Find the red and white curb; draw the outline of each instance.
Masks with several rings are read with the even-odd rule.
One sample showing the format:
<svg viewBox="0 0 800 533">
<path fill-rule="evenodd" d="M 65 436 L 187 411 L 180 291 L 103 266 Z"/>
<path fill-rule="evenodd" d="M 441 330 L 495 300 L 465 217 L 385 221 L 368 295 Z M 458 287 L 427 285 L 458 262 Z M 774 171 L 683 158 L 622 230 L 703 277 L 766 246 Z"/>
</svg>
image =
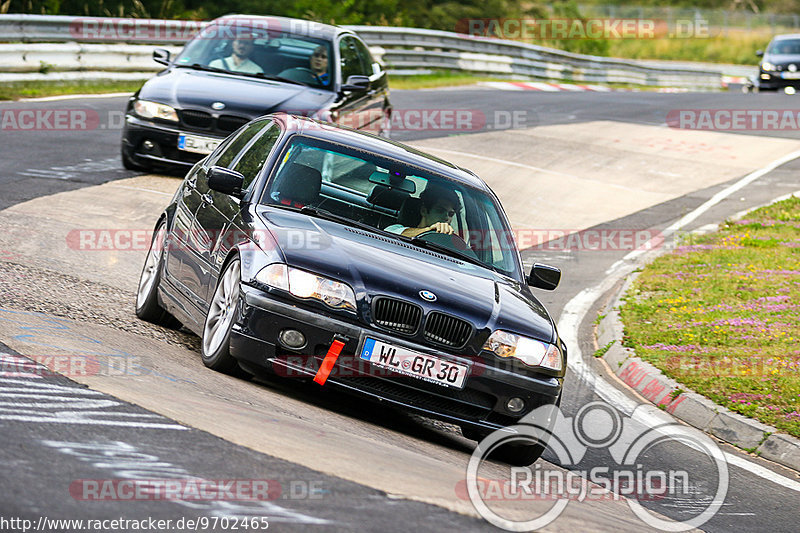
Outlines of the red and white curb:
<svg viewBox="0 0 800 533">
<path fill-rule="evenodd" d="M 481 86 L 502 90 L 518 91 L 533 90 L 531 91 L 551 92 L 568 91 L 579 92 L 583 91 L 588 92 L 609 92 L 613 90 L 609 87 L 597 85 L 584 85 L 555 83 L 533 82 L 480 82 Z"/>
<path fill-rule="evenodd" d="M 649 90 L 621 88 L 611 88 L 606 86 L 593 84 L 572 84 L 556 83 L 534 82 L 479 82 L 480 86 L 499 90 L 514 91 L 562 92 L 638 92 L 642 91 L 668 93 L 677 93 L 688 92 L 691 90 L 687 88 L 666 87 Z"/>
<path fill-rule="evenodd" d="M 664 375 L 659 369 L 637 357 L 634 350 L 622 346 L 623 326 L 619 318 L 619 307 L 625 303 L 621 299 L 637 274 L 633 273 L 625 281 L 603 319 L 598 323 L 596 340 L 599 347 L 611 346 L 602 357 L 618 378 L 648 401 L 692 426 L 748 451 L 753 450 L 760 456 L 800 472 L 800 440 L 788 435 L 778 433 L 777 429 L 729 410 L 694 392 L 687 391 L 674 380 Z"/>
</svg>

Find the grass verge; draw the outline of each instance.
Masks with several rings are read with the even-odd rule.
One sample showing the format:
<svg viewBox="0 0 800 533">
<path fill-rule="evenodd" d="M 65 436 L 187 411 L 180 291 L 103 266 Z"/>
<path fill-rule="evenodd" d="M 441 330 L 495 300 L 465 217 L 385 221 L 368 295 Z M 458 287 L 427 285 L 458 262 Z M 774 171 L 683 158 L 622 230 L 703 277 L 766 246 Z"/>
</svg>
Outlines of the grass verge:
<svg viewBox="0 0 800 533">
<path fill-rule="evenodd" d="M 621 309 L 627 340 L 635 349 L 638 356 L 654 365 L 686 387 L 734 411 L 770 425 L 800 438 L 800 198 L 794 197 L 753 212 L 745 219 L 725 224 L 717 233 L 696 237 L 646 267 L 632 286 Z"/>
<path fill-rule="evenodd" d="M 128 92 L 133 93 L 141 87 L 142 82 L 128 81 L 123 82 L 107 81 L 100 82 L 76 81 L 55 82 L 37 81 L 35 82 L 23 82 L 4 84 L 0 84 L 0 100 L 15 100 L 21 98 L 30 98 L 74 94 L 97 94 L 119 92 Z"/>
</svg>

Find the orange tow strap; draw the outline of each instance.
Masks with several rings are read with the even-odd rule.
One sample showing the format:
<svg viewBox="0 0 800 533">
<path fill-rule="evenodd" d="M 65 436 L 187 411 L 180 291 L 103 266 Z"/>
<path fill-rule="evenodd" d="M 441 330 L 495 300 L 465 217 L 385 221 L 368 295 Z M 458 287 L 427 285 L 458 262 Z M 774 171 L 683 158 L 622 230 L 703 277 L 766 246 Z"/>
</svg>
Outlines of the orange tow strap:
<svg viewBox="0 0 800 533">
<path fill-rule="evenodd" d="M 334 340 L 329 349 L 313 381 L 321 385 L 324 385 L 334 366 L 344 346 L 344 343 L 338 340 Z"/>
</svg>

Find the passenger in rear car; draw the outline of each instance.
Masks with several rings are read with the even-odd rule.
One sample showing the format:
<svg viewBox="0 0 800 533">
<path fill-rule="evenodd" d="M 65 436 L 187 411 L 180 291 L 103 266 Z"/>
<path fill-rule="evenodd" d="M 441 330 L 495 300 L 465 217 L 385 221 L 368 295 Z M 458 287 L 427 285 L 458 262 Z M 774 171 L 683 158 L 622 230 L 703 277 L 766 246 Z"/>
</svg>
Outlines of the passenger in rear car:
<svg viewBox="0 0 800 533">
<path fill-rule="evenodd" d="M 409 237 L 415 237 L 424 233 L 432 231 L 445 234 L 453 234 L 454 230 L 450 223 L 454 215 L 461 210 L 461 203 L 455 191 L 438 185 L 429 184 L 419 197 L 421 202 L 419 227 L 408 227 L 398 223 L 384 228 L 387 231 Z"/>
<path fill-rule="evenodd" d="M 249 74 L 258 74 L 263 73 L 263 69 L 254 62 L 249 59 L 254 49 L 254 37 L 249 35 L 239 35 L 233 42 L 231 56 L 212 61 L 209 66 L 213 68 L 218 68 L 234 72 L 239 72 Z"/>
</svg>

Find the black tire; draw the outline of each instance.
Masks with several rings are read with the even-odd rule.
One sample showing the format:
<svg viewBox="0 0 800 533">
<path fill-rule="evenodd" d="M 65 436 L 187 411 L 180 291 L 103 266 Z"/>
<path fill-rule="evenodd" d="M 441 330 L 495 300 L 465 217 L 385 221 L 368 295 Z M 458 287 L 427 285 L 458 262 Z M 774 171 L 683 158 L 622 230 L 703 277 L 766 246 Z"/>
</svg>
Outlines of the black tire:
<svg viewBox="0 0 800 533">
<path fill-rule="evenodd" d="M 121 152 L 121 157 L 122 163 L 124 168 L 128 170 L 143 171 L 147 170 L 142 166 L 136 163 L 126 154 L 123 149 Z"/>
<path fill-rule="evenodd" d="M 204 323 L 201 346 L 201 357 L 205 366 L 220 372 L 233 375 L 242 376 L 243 372 L 237 361 L 230 353 L 230 341 L 231 331 L 238 308 L 241 264 L 238 257 L 234 257 L 224 267 L 217 282 Z"/>
<path fill-rule="evenodd" d="M 545 446 L 541 444 L 507 444 L 498 447 L 489 454 L 489 459 L 500 461 L 512 466 L 528 466 L 536 462 L 541 456 L 545 450 Z"/>
<path fill-rule="evenodd" d="M 137 293 L 135 313 L 141 319 L 162 326 L 173 329 L 179 329 L 182 324 L 172 315 L 160 306 L 158 299 L 158 290 L 164 258 L 164 245 L 166 238 L 166 223 L 163 219 L 155 229 L 148 254 L 145 260 L 140 277 Z"/>
</svg>

